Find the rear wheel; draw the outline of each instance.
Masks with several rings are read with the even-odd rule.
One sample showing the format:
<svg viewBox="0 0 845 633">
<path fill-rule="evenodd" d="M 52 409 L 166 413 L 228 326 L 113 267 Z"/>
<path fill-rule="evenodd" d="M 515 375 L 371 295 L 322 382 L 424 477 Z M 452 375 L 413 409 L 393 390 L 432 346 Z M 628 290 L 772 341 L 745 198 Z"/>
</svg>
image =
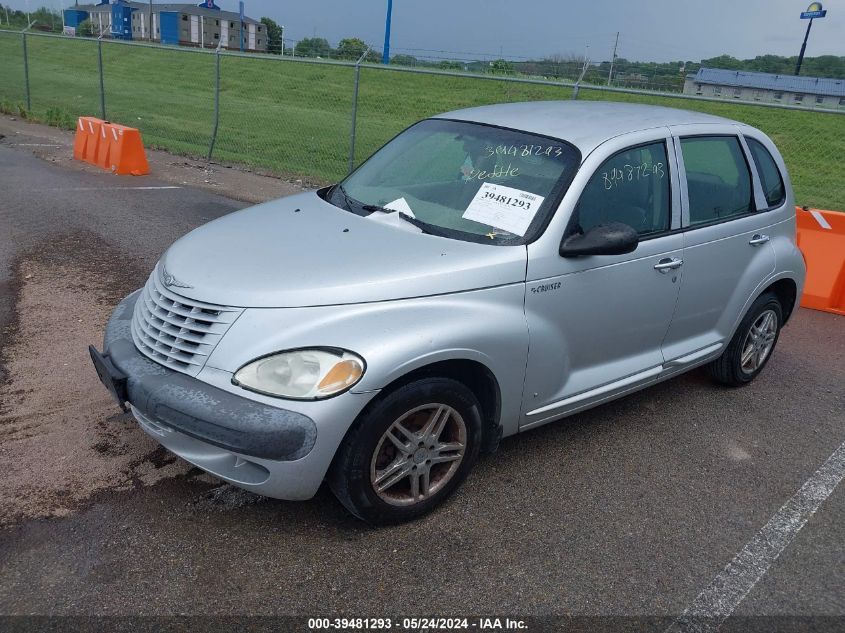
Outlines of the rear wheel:
<svg viewBox="0 0 845 633">
<path fill-rule="evenodd" d="M 782 308 L 777 296 L 772 293 L 766 293 L 757 299 L 746 314 L 728 346 L 720 357 L 707 366 L 708 373 L 717 381 L 730 386 L 742 386 L 751 382 L 762 370 L 770 358 L 778 340 L 782 322 Z"/>
<path fill-rule="evenodd" d="M 394 523 L 413 519 L 431 510 L 445 499 L 465 478 L 477 458 L 481 431 L 481 413 L 478 401 L 472 392 L 461 383 L 447 378 L 425 378 L 404 385 L 385 396 L 364 412 L 346 438 L 333 463 L 329 476 L 330 486 L 343 505 L 356 516 L 370 523 Z"/>
</svg>

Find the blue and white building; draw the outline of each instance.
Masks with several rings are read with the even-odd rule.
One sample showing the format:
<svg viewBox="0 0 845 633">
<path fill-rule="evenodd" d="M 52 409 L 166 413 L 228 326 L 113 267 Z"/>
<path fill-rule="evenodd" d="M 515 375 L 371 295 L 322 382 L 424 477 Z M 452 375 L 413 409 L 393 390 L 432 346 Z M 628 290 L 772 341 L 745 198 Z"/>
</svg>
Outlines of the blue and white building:
<svg viewBox="0 0 845 633">
<path fill-rule="evenodd" d="M 845 79 L 811 77 L 709 68 L 700 68 L 696 74 L 686 76 L 683 93 L 732 100 L 757 101 L 809 107 L 819 107 L 836 109 L 841 108 L 845 109 Z"/>
<path fill-rule="evenodd" d="M 120 0 L 105 0 L 97 4 L 77 5 L 64 11 L 65 33 L 74 36 L 79 25 L 88 19 L 96 34 L 117 39 L 151 41 L 174 45 L 213 48 L 220 46 L 227 49 L 267 52 L 266 28 L 259 21 L 235 12 L 222 10 L 214 1 L 208 1 L 197 4 L 155 3 Z"/>
</svg>

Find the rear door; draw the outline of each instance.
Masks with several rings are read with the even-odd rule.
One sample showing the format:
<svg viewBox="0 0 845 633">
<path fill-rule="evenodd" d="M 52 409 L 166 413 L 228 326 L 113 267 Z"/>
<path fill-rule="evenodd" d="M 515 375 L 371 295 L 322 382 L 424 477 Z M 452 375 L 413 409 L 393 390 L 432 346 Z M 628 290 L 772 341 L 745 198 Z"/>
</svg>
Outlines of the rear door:
<svg viewBox="0 0 845 633">
<path fill-rule="evenodd" d="M 749 300 L 757 294 L 775 267 L 775 255 L 766 230 L 771 223 L 771 215 L 757 212 L 762 190 L 744 139 L 734 125 L 701 125 L 673 127 L 673 139 L 680 172 L 683 237 L 683 279 L 674 318 L 663 346 L 667 367 L 681 368 L 714 354 L 726 345 Z"/>
</svg>

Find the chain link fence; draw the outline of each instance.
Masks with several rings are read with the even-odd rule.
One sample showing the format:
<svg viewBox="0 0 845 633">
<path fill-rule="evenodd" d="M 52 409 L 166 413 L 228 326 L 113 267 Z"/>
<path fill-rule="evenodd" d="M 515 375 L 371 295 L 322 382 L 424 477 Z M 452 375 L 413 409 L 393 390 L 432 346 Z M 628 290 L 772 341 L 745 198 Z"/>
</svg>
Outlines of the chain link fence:
<svg viewBox="0 0 845 633">
<path fill-rule="evenodd" d="M 700 111 L 742 121 L 761 129 L 773 138 L 784 156 L 791 173 L 799 205 L 845 210 L 845 178 L 841 177 L 839 163 L 845 152 L 845 111 L 840 112 L 699 97 L 512 76 L 439 71 L 430 69 L 240 53 L 6 31 L 0 31 L 0 110 L 71 130 L 79 115 L 95 115 L 139 128 L 147 146 L 181 154 L 245 165 L 314 184 L 336 181 L 390 138 L 415 121 L 440 112 L 477 105 L 514 101 L 579 99 L 654 104 Z"/>
</svg>

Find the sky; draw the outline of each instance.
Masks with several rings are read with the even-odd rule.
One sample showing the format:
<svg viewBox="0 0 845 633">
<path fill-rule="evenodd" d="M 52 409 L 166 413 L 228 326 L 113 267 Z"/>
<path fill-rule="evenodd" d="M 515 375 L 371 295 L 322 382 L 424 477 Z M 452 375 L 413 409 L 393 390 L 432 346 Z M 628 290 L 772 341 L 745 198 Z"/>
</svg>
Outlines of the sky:
<svg viewBox="0 0 845 633">
<path fill-rule="evenodd" d="M 446 59 L 539 58 L 554 55 L 569 56 L 586 54 L 593 62 L 611 59 L 616 32 L 620 31 L 618 55 L 631 60 L 654 61 L 697 60 L 724 54 L 746 59 L 762 54 L 797 55 L 808 21 L 798 19 L 810 0 L 593 0 L 577 3 L 565 0 L 393 0 L 391 52 Z M 246 15 L 257 18 L 267 15 L 286 27 L 285 38 L 324 37 L 334 45 L 343 37 L 360 37 L 379 51 L 383 47 L 386 0 L 246 0 Z M 828 16 L 814 21 L 806 55 L 811 56 L 826 54 L 845 55 L 845 0 L 830 0 L 824 3 Z M 72 0 L 28 0 L 29 7 L 72 5 Z M 220 8 L 237 11 L 237 0 L 216 0 Z M 25 9 L 27 0 L 0 0 L 11 7 Z"/>
</svg>

